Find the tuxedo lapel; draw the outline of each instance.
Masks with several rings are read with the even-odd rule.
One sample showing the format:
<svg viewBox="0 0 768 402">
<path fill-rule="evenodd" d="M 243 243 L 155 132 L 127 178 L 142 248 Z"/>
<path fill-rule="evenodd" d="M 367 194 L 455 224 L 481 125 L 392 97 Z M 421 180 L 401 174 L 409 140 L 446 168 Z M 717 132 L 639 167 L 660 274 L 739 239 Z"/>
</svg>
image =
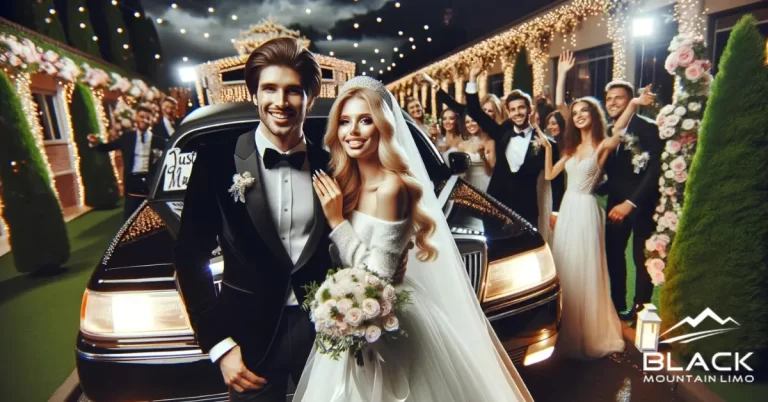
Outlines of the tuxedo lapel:
<svg viewBox="0 0 768 402">
<path fill-rule="evenodd" d="M 245 192 L 246 209 L 257 232 L 269 249 L 282 261 L 289 266 L 293 265 L 291 259 L 280 240 L 267 204 L 264 186 L 261 174 L 259 156 L 255 141 L 255 131 L 250 131 L 240 136 L 237 143 L 234 157 L 237 173 L 241 175 L 248 171 L 254 179 L 254 184 Z"/>
<path fill-rule="evenodd" d="M 326 226 L 326 220 L 319 199 L 313 191 L 313 225 L 310 234 L 297 262 L 293 269 L 292 273 L 302 268 L 313 255 L 324 234 L 324 230 Z M 307 152 L 310 169 L 310 172 L 321 169 L 326 171 L 328 163 L 328 154 L 321 148 L 313 144 L 307 139 Z"/>
</svg>

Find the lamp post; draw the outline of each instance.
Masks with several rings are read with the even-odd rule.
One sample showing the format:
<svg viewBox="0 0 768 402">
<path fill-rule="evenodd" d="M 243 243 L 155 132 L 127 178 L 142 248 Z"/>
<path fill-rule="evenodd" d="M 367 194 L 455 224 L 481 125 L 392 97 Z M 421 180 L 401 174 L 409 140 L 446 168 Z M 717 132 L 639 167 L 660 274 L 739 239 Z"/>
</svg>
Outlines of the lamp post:
<svg viewBox="0 0 768 402">
<path fill-rule="evenodd" d="M 197 80 L 197 76 L 195 67 L 185 66 L 181 66 L 183 67 L 179 67 L 178 71 L 181 82 L 185 84 L 189 90 L 190 95 L 188 105 L 188 107 L 192 108 L 192 92 L 193 94 L 192 87 L 194 85 L 190 84 Z"/>
<path fill-rule="evenodd" d="M 655 28 L 655 20 L 650 17 L 638 17 L 633 19 L 632 24 L 632 35 L 636 38 L 640 38 L 642 47 L 641 56 L 641 66 L 640 75 L 638 88 L 643 86 L 642 78 L 643 80 L 643 70 L 645 62 L 644 58 L 645 54 L 645 38 L 652 36 Z"/>
</svg>

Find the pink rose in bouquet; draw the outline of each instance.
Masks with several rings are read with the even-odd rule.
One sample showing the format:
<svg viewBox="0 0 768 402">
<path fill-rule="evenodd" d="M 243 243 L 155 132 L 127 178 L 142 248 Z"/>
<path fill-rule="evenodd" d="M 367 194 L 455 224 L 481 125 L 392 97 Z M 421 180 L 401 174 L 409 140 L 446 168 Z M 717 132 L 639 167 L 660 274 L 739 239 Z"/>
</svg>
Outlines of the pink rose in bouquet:
<svg viewBox="0 0 768 402">
<path fill-rule="evenodd" d="M 679 66 L 683 67 L 687 67 L 692 64 L 695 60 L 695 54 L 693 50 L 690 46 L 680 46 L 677 51 L 677 58 Z"/>
</svg>

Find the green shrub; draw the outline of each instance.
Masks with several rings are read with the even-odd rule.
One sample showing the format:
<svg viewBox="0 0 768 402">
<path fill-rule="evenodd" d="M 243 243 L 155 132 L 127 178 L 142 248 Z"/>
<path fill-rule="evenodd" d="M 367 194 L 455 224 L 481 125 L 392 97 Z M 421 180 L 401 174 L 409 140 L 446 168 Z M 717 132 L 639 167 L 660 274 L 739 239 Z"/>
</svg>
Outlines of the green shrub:
<svg viewBox="0 0 768 402">
<path fill-rule="evenodd" d="M 96 209 L 110 209 L 116 207 L 120 197 L 110 158 L 108 154 L 95 151 L 89 147 L 87 139 L 88 134 L 98 133 L 100 129 L 91 91 L 86 85 L 80 83 L 75 86 L 70 109 L 74 133 L 74 137 L 80 159 L 79 169 L 85 191 L 85 204 Z"/>
<path fill-rule="evenodd" d="M 677 235 L 672 246 L 665 271 L 667 280 L 662 290 L 660 311 L 665 325 L 670 326 L 687 316 L 695 317 L 708 306 L 722 318 L 733 317 L 741 326 L 736 330 L 688 343 L 674 343 L 673 347 L 686 359 L 697 352 L 702 353 L 708 361 L 715 352 L 757 353 L 746 362 L 754 369 L 766 363 L 765 354 L 768 349 L 768 244 L 768 161 L 768 106 L 768 69 L 765 64 L 765 40 L 757 29 L 754 17 L 746 15 L 735 27 L 726 46 L 704 115 L 699 136 L 698 148 L 690 167 L 690 174 L 685 191 L 686 197 Z M 694 331 L 684 325 L 685 331 L 673 335 Z M 702 325 L 694 330 L 710 329 Z"/>
<path fill-rule="evenodd" d="M 519 89 L 533 96 L 533 80 L 532 67 L 528 64 L 527 55 L 527 50 L 523 47 L 518 53 L 516 57 L 513 73 L 513 89 Z"/>
<path fill-rule="evenodd" d="M 30 129 L 29 124 L 23 112 L 21 103 L 10 80 L 4 72 L 0 72 L 0 178 L 2 185 L 3 217 L 9 228 L 11 246 L 16 268 L 21 272 L 31 272 L 43 268 L 58 267 L 69 259 L 70 247 L 63 215 L 60 205 L 51 187 L 51 181 L 43 158 Z"/>
<path fill-rule="evenodd" d="M 13 11 L 14 21 L 50 38 L 66 44 L 67 39 L 58 13 L 50 14 L 49 10 L 55 9 L 54 0 L 37 0 L 33 1 L 25 0 L 13 0 Z"/>
<path fill-rule="evenodd" d="M 64 19 L 66 27 L 65 27 L 69 44 L 78 49 L 94 56 L 101 58 L 100 48 L 97 42 L 93 40 L 95 33 L 89 17 L 89 11 L 84 0 L 72 0 L 67 2 Z M 83 12 L 78 11 L 82 6 Z"/>
</svg>

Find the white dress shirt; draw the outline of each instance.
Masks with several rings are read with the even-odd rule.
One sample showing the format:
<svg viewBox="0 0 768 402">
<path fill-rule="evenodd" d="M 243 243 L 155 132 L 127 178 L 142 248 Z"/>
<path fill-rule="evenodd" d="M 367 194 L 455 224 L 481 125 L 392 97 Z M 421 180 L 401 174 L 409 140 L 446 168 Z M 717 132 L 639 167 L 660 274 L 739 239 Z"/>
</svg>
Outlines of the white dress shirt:
<svg viewBox="0 0 768 402">
<path fill-rule="evenodd" d="M 530 126 L 523 131 L 525 136 L 516 136 L 511 139 L 508 144 L 505 153 L 511 172 L 514 173 L 518 172 L 524 162 L 526 154 L 530 144 L 533 128 Z M 466 93 L 473 94 L 478 93 L 477 84 L 472 82 L 468 82 L 465 89 Z M 515 128 L 515 132 L 520 133 L 516 126 Z"/>
<path fill-rule="evenodd" d="M 169 137 L 173 135 L 175 133 L 175 129 L 172 122 L 168 119 L 165 117 L 163 117 L 163 123 L 168 133 Z"/>
<path fill-rule="evenodd" d="M 142 141 L 142 133 L 137 130 L 137 134 L 134 152 L 134 161 L 132 171 L 132 173 L 147 173 L 149 171 L 152 137 L 152 133 L 149 128 L 145 133 L 144 141 Z"/>
<path fill-rule="evenodd" d="M 516 126 L 514 128 L 515 133 L 523 133 L 523 136 L 515 136 L 511 138 L 505 152 L 510 169 L 512 173 L 518 172 L 524 162 L 526 154 L 528 150 L 532 135 L 533 129 L 530 125 L 525 129 L 520 132 Z"/>
<path fill-rule="evenodd" d="M 255 138 L 256 145 L 260 154 L 259 167 L 264 187 L 269 190 L 265 191 L 267 202 L 272 219 L 283 246 L 294 264 L 297 262 L 308 239 L 314 223 L 314 202 L 306 202 L 314 197 L 309 163 L 306 159 L 300 171 L 291 167 L 286 163 L 282 163 L 270 169 L 265 168 L 263 162 L 263 156 L 266 149 L 270 148 L 282 154 L 291 154 L 308 150 L 304 137 L 300 143 L 287 152 L 282 152 L 261 132 L 261 125 L 256 129 Z M 208 354 L 214 363 L 237 344 L 232 338 L 227 338 L 212 348 Z M 299 304 L 292 289 L 286 301 L 286 306 L 294 306 Z"/>
</svg>

